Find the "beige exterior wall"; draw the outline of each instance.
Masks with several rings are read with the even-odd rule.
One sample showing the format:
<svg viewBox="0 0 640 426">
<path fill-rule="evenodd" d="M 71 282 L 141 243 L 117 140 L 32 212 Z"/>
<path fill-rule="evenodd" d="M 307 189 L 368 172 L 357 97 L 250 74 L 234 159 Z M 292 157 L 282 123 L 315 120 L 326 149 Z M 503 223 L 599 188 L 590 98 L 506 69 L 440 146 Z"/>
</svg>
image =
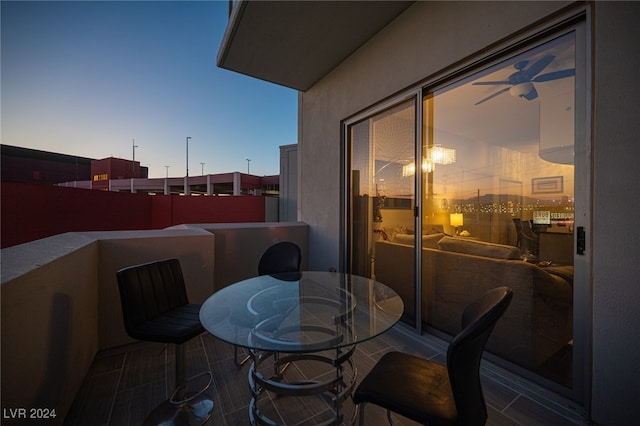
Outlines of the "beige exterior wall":
<svg viewBox="0 0 640 426">
<path fill-rule="evenodd" d="M 98 283 L 99 302 L 98 307 L 98 333 L 100 350 L 136 341 L 125 333 L 122 312 L 120 308 L 120 297 L 115 272 L 125 267 L 168 258 L 178 258 L 182 268 L 188 297 L 191 303 L 203 303 L 214 291 L 214 281 L 215 236 L 205 231 L 198 230 L 164 231 L 104 232 L 86 234 L 98 240 L 99 248 Z"/>
<path fill-rule="evenodd" d="M 214 292 L 232 283 L 256 276 L 260 257 L 270 245 L 283 241 L 292 241 L 300 247 L 302 254 L 301 270 L 309 270 L 307 261 L 309 227 L 306 223 L 296 222 L 274 222 L 270 223 L 215 224 L 182 225 L 175 228 L 194 229 L 201 229 L 214 234 L 216 238 L 215 243 L 215 253 Z"/>
<path fill-rule="evenodd" d="M 296 221 L 298 216 L 298 166 L 297 144 L 280 146 L 280 163 L 279 186 L 279 220 L 285 222 L 292 221 Z"/>
<path fill-rule="evenodd" d="M 640 156 L 639 91 L 636 79 L 640 55 L 638 48 L 640 3 L 598 2 L 590 10 L 587 37 L 592 39 L 591 50 L 586 53 L 593 63 L 591 106 L 588 113 L 592 121 L 592 172 L 593 190 L 590 195 L 592 228 L 589 236 L 584 267 L 591 280 L 591 289 L 577 289 L 583 294 L 593 294 L 593 299 L 584 301 L 584 329 L 593 336 L 593 348 L 586 358 L 585 375 L 593 374 L 582 398 L 594 421 L 603 424 L 630 424 L 634 415 L 635 399 L 640 391 L 640 344 L 639 339 L 640 307 L 640 253 L 637 249 L 636 217 L 640 204 L 634 163 Z M 300 219 L 310 225 L 309 265 L 311 269 L 326 269 L 340 266 L 341 121 L 437 74 L 472 56 L 479 58 L 484 49 L 554 14 L 572 2 L 418 2 L 313 87 L 299 96 Z"/>
<path fill-rule="evenodd" d="M 1 360 L 2 408 L 47 408 L 56 410 L 55 424 L 61 424 L 68 408 L 72 403 L 97 350 L 99 339 L 96 332 L 98 321 L 98 246 L 95 240 L 76 234 L 65 234 L 2 250 L 1 317 Z"/>
<path fill-rule="evenodd" d="M 636 408 L 640 391 L 640 253 L 638 242 L 640 235 L 637 218 L 640 207 L 640 191 L 637 161 L 640 156 L 640 86 L 635 83 L 640 65 L 640 2 L 616 3 L 598 2 L 594 10 L 593 41 L 594 68 L 593 73 L 593 230 L 593 281 L 592 285 L 593 303 L 593 419 L 602 424 L 631 424 L 637 422 Z"/>
</svg>

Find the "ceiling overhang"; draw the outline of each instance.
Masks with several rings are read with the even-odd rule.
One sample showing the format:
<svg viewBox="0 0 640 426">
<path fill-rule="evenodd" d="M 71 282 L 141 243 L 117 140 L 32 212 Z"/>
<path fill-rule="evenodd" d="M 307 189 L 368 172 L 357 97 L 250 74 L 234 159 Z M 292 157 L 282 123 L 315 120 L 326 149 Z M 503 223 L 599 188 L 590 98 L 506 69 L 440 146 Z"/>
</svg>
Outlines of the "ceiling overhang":
<svg viewBox="0 0 640 426">
<path fill-rule="evenodd" d="M 327 74 L 411 5 L 413 1 L 244 1 L 235 2 L 218 55 L 217 62 L 219 67 L 298 90 L 305 91 Z"/>
</svg>

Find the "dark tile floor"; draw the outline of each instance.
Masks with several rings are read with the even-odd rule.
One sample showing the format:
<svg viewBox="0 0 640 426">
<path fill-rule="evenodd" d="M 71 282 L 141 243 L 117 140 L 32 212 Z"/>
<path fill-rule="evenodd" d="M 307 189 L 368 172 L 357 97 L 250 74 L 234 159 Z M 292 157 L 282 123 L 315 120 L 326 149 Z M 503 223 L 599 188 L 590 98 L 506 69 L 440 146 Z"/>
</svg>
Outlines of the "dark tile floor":
<svg viewBox="0 0 640 426">
<path fill-rule="evenodd" d="M 97 355 L 66 419 L 64 424 L 81 426 L 96 425 L 141 425 L 146 415 L 172 392 L 174 379 L 174 352 L 161 344 L 135 343 L 124 347 L 105 350 Z M 488 425 L 536 425 L 553 426 L 586 424 L 565 401 L 518 380 L 512 380 L 509 374 L 485 361 L 482 368 L 482 379 L 489 412 Z M 248 365 L 239 369 L 233 364 L 233 347 L 206 334 L 187 343 L 187 360 L 190 376 L 211 367 L 214 375 L 214 413 L 208 424 L 219 426 L 247 425 L 250 394 L 247 381 Z M 383 335 L 359 345 L 354 354 L 358 377 L 363 377 L 382 354 L 390 350 L 397 350 L 443 361 L 446 344 L 431 336 L 418 336 L 402 323 Z M 328 406 L 323 401 L 313 398 L 288 397 L 277 400 L 269 399 L 264 402 L 270 415 L 288 425 L 315 425 L 327 418 Z M 366 425 L 374 426 L 387 424 L 385 411 L 370 404 L 366 412 Z M 394 415 L 394 425 L 415 425 L 412 421 Z M 354 406 L 348 401 L 345 405 L 345 418 L 351 418 Z M 288 370 L 286 374 L 302 374 L 298 367 L 293 371 Z"/>
</svg>

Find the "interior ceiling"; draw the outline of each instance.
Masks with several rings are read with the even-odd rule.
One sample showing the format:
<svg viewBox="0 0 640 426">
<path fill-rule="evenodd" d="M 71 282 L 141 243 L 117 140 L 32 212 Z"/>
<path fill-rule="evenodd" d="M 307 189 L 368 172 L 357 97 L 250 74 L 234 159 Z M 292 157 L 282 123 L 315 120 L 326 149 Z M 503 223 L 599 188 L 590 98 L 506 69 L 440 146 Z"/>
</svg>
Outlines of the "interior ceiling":
<svg viewBox="0 0 640 426">
<path fill-rule="evenodd" d="M 235 6 L 218 55 L 218 66 L 237 72 L 298 90 L 306 90 L 328 73 L 411 5 L 413 1 L 265 1 L 240 1 Z"/>
<path fill-rule="evenodd" d="M 545 126 L 556 127 L 556 123 L 545 122 L 541 115 L 542 108 L 552 111 L 570 110 L 574 105 L 564 104 L 573 96 L 565 96 L 575 91 L 575 78 L 571 77 L 537 83 L 533 83 L 539 95 L 535 99 L 529 100 L 514 96 L 507 91 L 491 99 L 476 105 L 480 101 L 511 85 L 475 85 L 471 83 L 483 81 L 506 81 L 516 70 L 513 65 L 526 60 L 529 67 L 546 55 L 553 55 L 554 59 L 538 75 L 574 68 L 574 46 L 571 37 L 565 37 L 512 58 L 435 92 L 433 110 L 434 143 L 447 147 L 468 148 L 474 143 L 483 143 L 522 150 L 537 150 L 540 142 L 541 127 Z M 409 107 L 391 113 L 379 119 L 382 123 L 386 120 L 393 122 L 387 125 L 395 127 L 394 132 L 379 133 L 388 137 L 377 141 L 377 158 L 384 161 L 404 163 L 413 161 L 413 147 L 407 137 L 397 137 L 399 133 L 397 129 L 407 125 L 412 126 L 415 120 L 413 108 Z"/>
<path fill-rule="evenodd" d="M 558 96 L 575 90 L 575 78 L 571 77 L 536 83 L 532 83 L 538 93 L 538 98 L 530 100 L 514 96 L 507 91 L 478 105 L 476 103 L 511 85 L 473 85 L 472 82 L 508 80 L 509 76 L 517 71 L 513 65 L 526 59 L 529 67 L 545 55 L 554 55 L 554 60 L 537 75 L 574 68 L 574 47 L 571 38 L 565 38 L 507 60 L 490 69 L 470 77 L 460 85 L 450 90 L 446 88 L 435 94 L 435 127 L 442 131 L 470 141 L 477 141 L 509 147 L 529 145 L 537 145 L 540 135 L 540 127 L 545 124 L 540 122 L 540 109 L 553 107 L 564 97 Z"/>
</svg>

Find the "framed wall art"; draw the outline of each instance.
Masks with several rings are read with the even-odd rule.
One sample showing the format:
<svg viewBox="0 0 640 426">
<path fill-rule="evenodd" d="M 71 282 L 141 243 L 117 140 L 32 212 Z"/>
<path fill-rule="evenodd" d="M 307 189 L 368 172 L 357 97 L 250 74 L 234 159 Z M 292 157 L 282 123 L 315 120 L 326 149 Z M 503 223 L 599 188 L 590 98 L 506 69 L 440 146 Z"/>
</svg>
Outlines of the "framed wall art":
<svg viewBox="0 0 640 426">
<path fill-rule="evenodd" d="M 548 194 L 563 193 L 563 176 L 554 176 L 550 177 L 532 178 L 532 194 Z"/>
</svg>

